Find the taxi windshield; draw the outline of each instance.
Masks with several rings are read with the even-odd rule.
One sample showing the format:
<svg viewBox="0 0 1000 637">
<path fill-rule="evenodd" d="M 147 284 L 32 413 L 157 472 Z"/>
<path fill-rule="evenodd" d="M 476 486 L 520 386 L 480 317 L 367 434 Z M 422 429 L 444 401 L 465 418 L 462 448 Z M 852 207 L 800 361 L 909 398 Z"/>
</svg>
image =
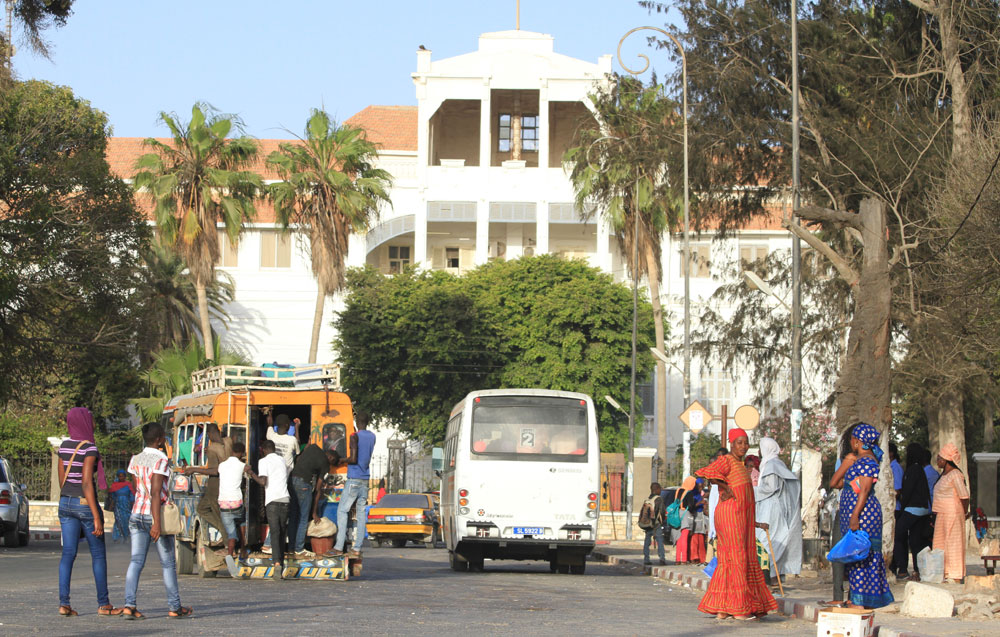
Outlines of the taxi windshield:
<svg viewBox="0 0 1000 637">
<path fill-rule="evenodd" d="M 585 402 L 579 399 L 539 396 L 482 396 L 474 406 L 472 420 L 472 455 L 481 459 L 500 459 L 538 461 L 585 462 L 588 448 L 587 407 Z"/>
</svg>

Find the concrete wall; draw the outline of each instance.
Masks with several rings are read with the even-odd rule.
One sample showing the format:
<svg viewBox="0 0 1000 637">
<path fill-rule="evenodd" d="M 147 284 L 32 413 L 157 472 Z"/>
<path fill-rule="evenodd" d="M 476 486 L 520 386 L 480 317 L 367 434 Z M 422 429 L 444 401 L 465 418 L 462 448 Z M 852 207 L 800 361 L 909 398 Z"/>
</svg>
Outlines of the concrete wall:
<svg viewBox="0 0 1000 637">
<path fill-rule="evenodd" d="M 60 525 L 58 515 L 58 502 L 42 501 L 29 501 L 29 528 L 47 528 L 58 529 Z M 115 517 L 113 512 L 103 511 L 104 517 L 104 526 L 106 533 L 110 532 L 114 524 Z"/>
</svg>

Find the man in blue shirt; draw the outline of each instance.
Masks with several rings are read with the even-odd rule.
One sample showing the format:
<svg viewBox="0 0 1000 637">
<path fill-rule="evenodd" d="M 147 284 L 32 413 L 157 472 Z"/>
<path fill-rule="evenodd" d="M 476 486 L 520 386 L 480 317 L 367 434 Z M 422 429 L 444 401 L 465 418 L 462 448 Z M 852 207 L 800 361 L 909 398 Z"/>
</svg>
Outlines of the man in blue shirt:
<svg viewBox="0 0 1000 637">
<path fill-rule="evenodd" d="M 360 556 L 362 545 L 366 535 L 366 509 L 370 479 L 369 467 L 375 444 L 375 434 L 367 430 L 368 422 L 367 414 L 359 413 L 355 416 L 356 432 L 350 436 L 347 477 L 338 507 L 337 522 L 337 537 L 334 548 L 327 555 L 334 556 L 343 554 L 350 510 L 355 504 L 357 524 L 354 536 L 353 547 L 349 554 L 352 558 Z"/>
</svg>

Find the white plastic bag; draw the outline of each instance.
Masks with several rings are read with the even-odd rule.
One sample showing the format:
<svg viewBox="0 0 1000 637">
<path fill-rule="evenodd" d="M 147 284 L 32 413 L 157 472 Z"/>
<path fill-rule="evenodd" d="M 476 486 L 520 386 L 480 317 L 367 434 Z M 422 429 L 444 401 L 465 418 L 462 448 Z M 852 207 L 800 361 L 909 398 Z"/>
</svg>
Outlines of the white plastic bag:
<svg viewBox="0 0 1000 637">
<path fill-rule="evenodd" d="M 941 550 L 933 550 L 929 547 L 926 547 L 917 554 L 917 565 L 920 575 L 921 582 L 938 583 L 942 583 L 944 579 L 944 552 Z"/>
<path fill-rule="evenodd" d="M 337 530 L 336 524 L 327 518 L 323 517 L 318 520 L 311 520 L 307 529 L 307 535 L 311 537 L 321 538 L 326 537 L 330 537 L 336 534 Z"/>
</svg>

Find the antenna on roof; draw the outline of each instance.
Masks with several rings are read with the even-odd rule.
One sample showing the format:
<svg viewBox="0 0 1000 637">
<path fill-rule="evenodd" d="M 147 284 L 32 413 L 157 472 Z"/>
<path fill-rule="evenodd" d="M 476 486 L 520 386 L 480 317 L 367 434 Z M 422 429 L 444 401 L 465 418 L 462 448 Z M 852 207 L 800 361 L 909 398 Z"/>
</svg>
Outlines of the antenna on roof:
<svg viewBox="0 0 1000 637">
<path fill-rule="evenodd" d="M 516 0 L 516 30 L 520 30 L 520 0 Z"/>
</svg>

